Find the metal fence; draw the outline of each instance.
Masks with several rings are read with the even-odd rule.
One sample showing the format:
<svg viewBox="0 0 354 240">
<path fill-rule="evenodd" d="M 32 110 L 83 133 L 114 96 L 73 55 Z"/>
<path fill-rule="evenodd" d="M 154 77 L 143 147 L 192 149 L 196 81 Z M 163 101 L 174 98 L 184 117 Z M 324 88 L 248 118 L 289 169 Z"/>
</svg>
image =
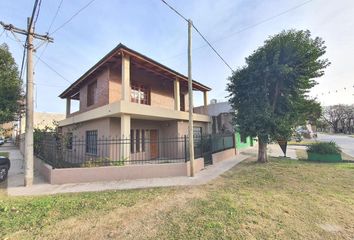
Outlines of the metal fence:
<svg viewBox="0 0 354 240">
<path fill-rule="evenodd" d="M 133 139 L 123 138 L 98 138 L 94 135 L 90 135 L 80 139 L 73 136 L 61 136 L 51 133 L 42 133 L 35 137 L 34 144 L 35 155 L 55 168 L 86 167 L 109 166 L 119 166 L 137 164 L 159 164 L 176 163 L 189 161 L 189 156 L 188 145 L 189 140 L 187 136 L 170 138 L 159 138 L 155 140 L 148 138 Z M 208 135 L 206 136 L 195 136 L 194 140 L 195 144 L 194 153 L 195 151 L 195 158 L 203 157 L 207 155 L 234 147 L 233 135 Z"/>
</svg>

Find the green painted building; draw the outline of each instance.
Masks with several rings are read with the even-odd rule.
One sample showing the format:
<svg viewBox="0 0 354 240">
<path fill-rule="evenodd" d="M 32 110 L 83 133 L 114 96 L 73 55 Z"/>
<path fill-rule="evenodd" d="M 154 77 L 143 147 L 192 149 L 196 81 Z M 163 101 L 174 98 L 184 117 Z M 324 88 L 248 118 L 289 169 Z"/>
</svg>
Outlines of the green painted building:
<svg viewBox="0 0 354 240">
<path fill-rule="evenodd" d="M 252 138 L 248 136 L 249 137 L 241 137 L 240 133 L 236 132 L 235 134 L 236 144 L 236 149 L 242 149 L 253 146 L 253 140 Z"/>
</svg>

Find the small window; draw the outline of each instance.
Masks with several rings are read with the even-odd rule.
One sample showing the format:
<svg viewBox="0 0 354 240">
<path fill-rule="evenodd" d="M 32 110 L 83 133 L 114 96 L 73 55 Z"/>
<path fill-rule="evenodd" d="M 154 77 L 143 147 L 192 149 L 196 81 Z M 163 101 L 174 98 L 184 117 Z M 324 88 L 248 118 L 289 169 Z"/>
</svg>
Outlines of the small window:
<svg viewBox="0 0 354 240">
<path fill-rule="evenodd" d="M 94 82 L 88 85 L 87 96 L 87 106 L 90 106 L 95 104 L 96 102 L 97 104 L 97 81 L 94 81 Z"/>
<path fill-rule="evenodd" d="M 86 153 L 91 154 L 97 155 L 97 130 L 89 130 L 91 131 L 86 131 Z"/>
<path fill-rule="evenodd" d="M 131 87 L 131 102 L 135 102 L 136 103 L 149 105 L 150 103 L 150 92 L 147 87 L 143 86 L 144 85 L 132 84 Z"/>
<path fill-rule="evenodd" d="M 202 135 L 202 127 L 193 127 L 193 135 L 196 137 L 201 137 Z"/>
<path fill-rule="evenodd" d="M 66 145 L 67 149 L 71 149 L 70 150 L 72 149 L 73 141 L 73 133 L 69 132 L 70 133 L 67 133 L 66 141 Z"/>
</svg>

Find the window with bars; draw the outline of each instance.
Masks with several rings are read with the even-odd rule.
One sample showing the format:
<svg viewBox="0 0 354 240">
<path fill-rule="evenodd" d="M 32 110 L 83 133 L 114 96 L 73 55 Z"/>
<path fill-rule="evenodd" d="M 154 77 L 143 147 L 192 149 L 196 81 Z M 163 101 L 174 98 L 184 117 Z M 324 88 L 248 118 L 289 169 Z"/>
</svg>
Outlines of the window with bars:
<svg viewBox="0 0 354 240">
<path fill-rule="evenodd" d="M 97 81 L 96 81 L 92 82 L 92 83 L 88 85 L 87 94 L 87 106 L 90 106 L 96 103 L 97 101 Z"/>
<path fill-rule="evenodd" d="M 132 129 L 130 133 L 131 137 L 130 138 L 130 149 L 131 153 L 145 152 L 145 144 L 146 142 L 145 137 L 146 131 L 144 130 L 138 129 L 134 130 Z"/>
<path fill-rule="evenodd" d="M 72 149 L 73 141 L 73 134 L 72 132 L 68 132 L 66 138 L 66 145 L 67 149 L 71 149 L 70 150 Z"/>
<path fill-rule="evenodd" d="M 91 131 L 86 131 L 86 153 L 91 154 L 97 155 L 97 130 L 89 130 Z"/>
<path fill-rule="evenodd" d="M 137 84 L 132 84 L 131 87 L 131 102 L 135 102 L 136 103 L 150 105 L 150 91 L 146 86 Z"/>
</svg>

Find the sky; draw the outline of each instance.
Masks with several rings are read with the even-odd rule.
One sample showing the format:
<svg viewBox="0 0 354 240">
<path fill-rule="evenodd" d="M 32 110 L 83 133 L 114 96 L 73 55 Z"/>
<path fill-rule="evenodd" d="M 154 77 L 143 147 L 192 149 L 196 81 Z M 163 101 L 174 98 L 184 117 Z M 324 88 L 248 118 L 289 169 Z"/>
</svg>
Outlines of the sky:
<svg viewBox="0 0 354 240">
<path fill-rule="evenodd" d="M 325 75 L 317 80 L 318 84 L 310 91 L 310 96 L 315 97 L 324 105 L 340 104 L 354 104 L 354 0 L 348 0 L 193 0 L 166 0 L 187 18 L 191 19 L 195 25 L 212 44 L 234 70 L 245 64 L 245 58 L 262 45 L 267 38 L 287 29 L 310 30 L 313 36 L 322 37 L 327 47 L 326 57 L 332 63 L 325 71 Z M 78 14 L 68 23 L 53 34 L 54 43 L 40 45 L 40 41 L 35 41 L 35 46 L 39 46 L 35 54 L 42 57 L 43 62 L 35 58 L 35 111 L 65 113 L 65 100 L 60 99 L 58 95 L 119 43 L 123 44 L 187 76 L 187 23 L 159 0 L 96 0 Z M 192 74 L 194 79 L 212 88 L 208 99 L 224 100 L 228 93 L 225 90 L 231 71 L 216 55 L 194 31 L 192 47 Z M 49 31 L 51 33 L 73 16 L 79 10 L 91 0 L 63 0 L 61 7 L 50 29 L 49 28 L 61 0 L 42 0 L 40 11 L 35 28 L 36 33 L 43 34 Z M 27 17 L 31 15 L 34 0 L 13 0 L 11 1 L 0 1 L 0 21 L 26 29 Z M 4 42 L 8 44 L 17 64 L 21 64 L 23 47 L 17 40 L 24 41 L 25 37 L 17 34 L 16 37 L 0 29 L 0 44 Z M 201 105 L 203 101 L 202 94 L 196 92 L 194 96 L 195 106 Z"/>
</svg>

